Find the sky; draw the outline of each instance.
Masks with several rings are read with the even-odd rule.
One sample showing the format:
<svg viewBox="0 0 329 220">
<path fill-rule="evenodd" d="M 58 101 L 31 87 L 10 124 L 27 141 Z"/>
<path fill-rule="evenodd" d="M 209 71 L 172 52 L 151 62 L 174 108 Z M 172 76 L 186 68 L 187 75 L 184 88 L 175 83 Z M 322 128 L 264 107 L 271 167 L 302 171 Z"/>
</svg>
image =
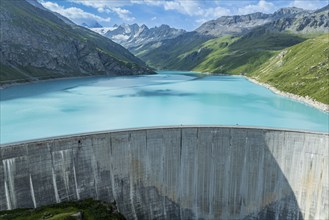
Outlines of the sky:
<svg viewBox="0 0 329 220">
<path fill-rule="evenodd" d="M 172 27 L 184 29 L 190 31 L 195 29 L 205 22 L 211 20 L 224 16 L 249 14 L 255 12 L 272 13 L 281 8 L 286 7 L 297 7 L 310 10 L 317 9 L 328 5 L 329 0 L 238 0 L 37 0 L 45 7 L 61 14 L 78 24 L 86 23 L 90 24 L 96 21 L 104 27 L 110 27 L 116 24 L 131 24 L 136 23 L 140 25 L 145 24 L 149 27 L 159 26 L 166 23 Z"/>
</svg>

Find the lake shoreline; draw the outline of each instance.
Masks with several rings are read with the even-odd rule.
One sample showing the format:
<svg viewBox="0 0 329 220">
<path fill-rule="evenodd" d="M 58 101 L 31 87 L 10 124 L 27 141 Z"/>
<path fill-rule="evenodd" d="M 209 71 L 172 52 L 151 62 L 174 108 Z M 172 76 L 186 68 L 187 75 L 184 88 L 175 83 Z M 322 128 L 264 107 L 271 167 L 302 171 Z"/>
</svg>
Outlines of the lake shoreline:
<svg viewBox="0 0 329 220">
<path fill-rule="evenodd" d="M 315 108 L 324 112 L 329 113 L 329 105 L 319 102 L 309 97 L 305 97 L 297 95 L 287 92 L 282 91 L 269 84 L 260 82 L 255 79 L 252 78 L 247 76 L 243 76 L 248 80 L 256 84 L 264 87 L 270 90 L 276 94 L 293 99 L 311 106 Z"/>
<path fill-rule="evenodd" d="M 68 77 L 57 78 L 43 79 L 30 81 L 22 82 L 14 82 L 0 85 L 0 90 L 3 89 L 9 88 L 10 87 L 23 85 L 34 84 L 46 82 L 59 81 L 68 80 L 73 79 L 71 80 L 79 79 L 96 77 L 100 77 L 102 75 L 95 75 L 91 76 L 86 76 Z"/>
<path fill-rule="evenodd" d="M 140 76 L 155 75 L 153 74 L 141 74 L 139 75 L 94 75 L 82 76 L 64 77 L 57 78 L 43 79 L 30 81 L 20 82 L 16 82 L 8 83 L 0 85 L 0 90 L 5 89 L 10 87 L 24 85 L 41 83 L 46 82 L 51 82 L 67 80 L 86 79 L 101 77 L 107 78 L 122 77 L 136 76 Z"/>
</svg>

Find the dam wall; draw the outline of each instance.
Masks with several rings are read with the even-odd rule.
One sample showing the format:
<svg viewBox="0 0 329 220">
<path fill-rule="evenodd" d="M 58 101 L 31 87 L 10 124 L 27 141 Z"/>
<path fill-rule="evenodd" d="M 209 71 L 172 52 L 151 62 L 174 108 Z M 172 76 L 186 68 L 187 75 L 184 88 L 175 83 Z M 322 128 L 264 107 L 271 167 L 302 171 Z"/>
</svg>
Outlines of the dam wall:
<svg viewBox="0 0 329 220">
<path fill-rule="evenodd" d="M 128 219 L 289 219 L 329 219 L 329 178 L 328 174 L 329 138 L 328 134 L 281 130 L 232 127 L 168 127 L 166 128 L 152 128 L 111 131 L 45 139 L 21 143 L 0 145 L 0 210 L 34 207 L 71 200 L 76 200 L 90 197 L 111 202 L 115 200 L 119 210 Z"/>
</svg>

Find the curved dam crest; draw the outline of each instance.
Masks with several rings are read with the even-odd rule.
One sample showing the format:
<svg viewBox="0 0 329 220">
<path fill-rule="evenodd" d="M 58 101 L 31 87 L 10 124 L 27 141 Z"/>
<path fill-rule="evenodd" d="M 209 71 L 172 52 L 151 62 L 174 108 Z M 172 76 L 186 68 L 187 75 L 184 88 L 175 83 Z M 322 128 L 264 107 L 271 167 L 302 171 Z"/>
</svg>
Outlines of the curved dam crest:
<svg viewBox="0 0 329 220">
<path fill-rule="evenodd" d="M 53 203 L 90 197 L 108 201 L 116 200 L 119 211 L 129 219 L 329 219 L 329 182 L 328 177 L 329 137 L 328 133 L 317 133 L 281 130 L 233 127 L 167 127 L 103 132 L 39 140 L 31 142 L 2 145 L 0 149 L 1 162 L 0 167 L 0 210 L 30 207 L 37 207 Z"/>
</svg>

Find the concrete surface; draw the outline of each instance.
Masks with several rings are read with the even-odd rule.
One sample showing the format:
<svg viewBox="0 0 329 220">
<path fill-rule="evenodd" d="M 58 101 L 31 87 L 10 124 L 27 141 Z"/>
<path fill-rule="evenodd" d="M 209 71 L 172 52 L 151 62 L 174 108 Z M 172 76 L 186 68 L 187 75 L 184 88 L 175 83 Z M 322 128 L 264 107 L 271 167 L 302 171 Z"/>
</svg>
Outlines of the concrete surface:
<svg viewBox="0 0 329 220">
<path fill-rule="evenodd" d="M 97 199 L 117 202 L 118 208 L 128 219 L 278 219 L 329 219 L 329 185 L 328 174 L 329 138 L 327 134 L 265 129 L 230 127 L 173 127 L 171 128 L 156 128 L 103 132 L 47 139 L 21 143 L 2 145 L 0 149 L 0 210 L 28 207 L 36 207 L 47 204 L 90 197 Z"/>
</svg>

